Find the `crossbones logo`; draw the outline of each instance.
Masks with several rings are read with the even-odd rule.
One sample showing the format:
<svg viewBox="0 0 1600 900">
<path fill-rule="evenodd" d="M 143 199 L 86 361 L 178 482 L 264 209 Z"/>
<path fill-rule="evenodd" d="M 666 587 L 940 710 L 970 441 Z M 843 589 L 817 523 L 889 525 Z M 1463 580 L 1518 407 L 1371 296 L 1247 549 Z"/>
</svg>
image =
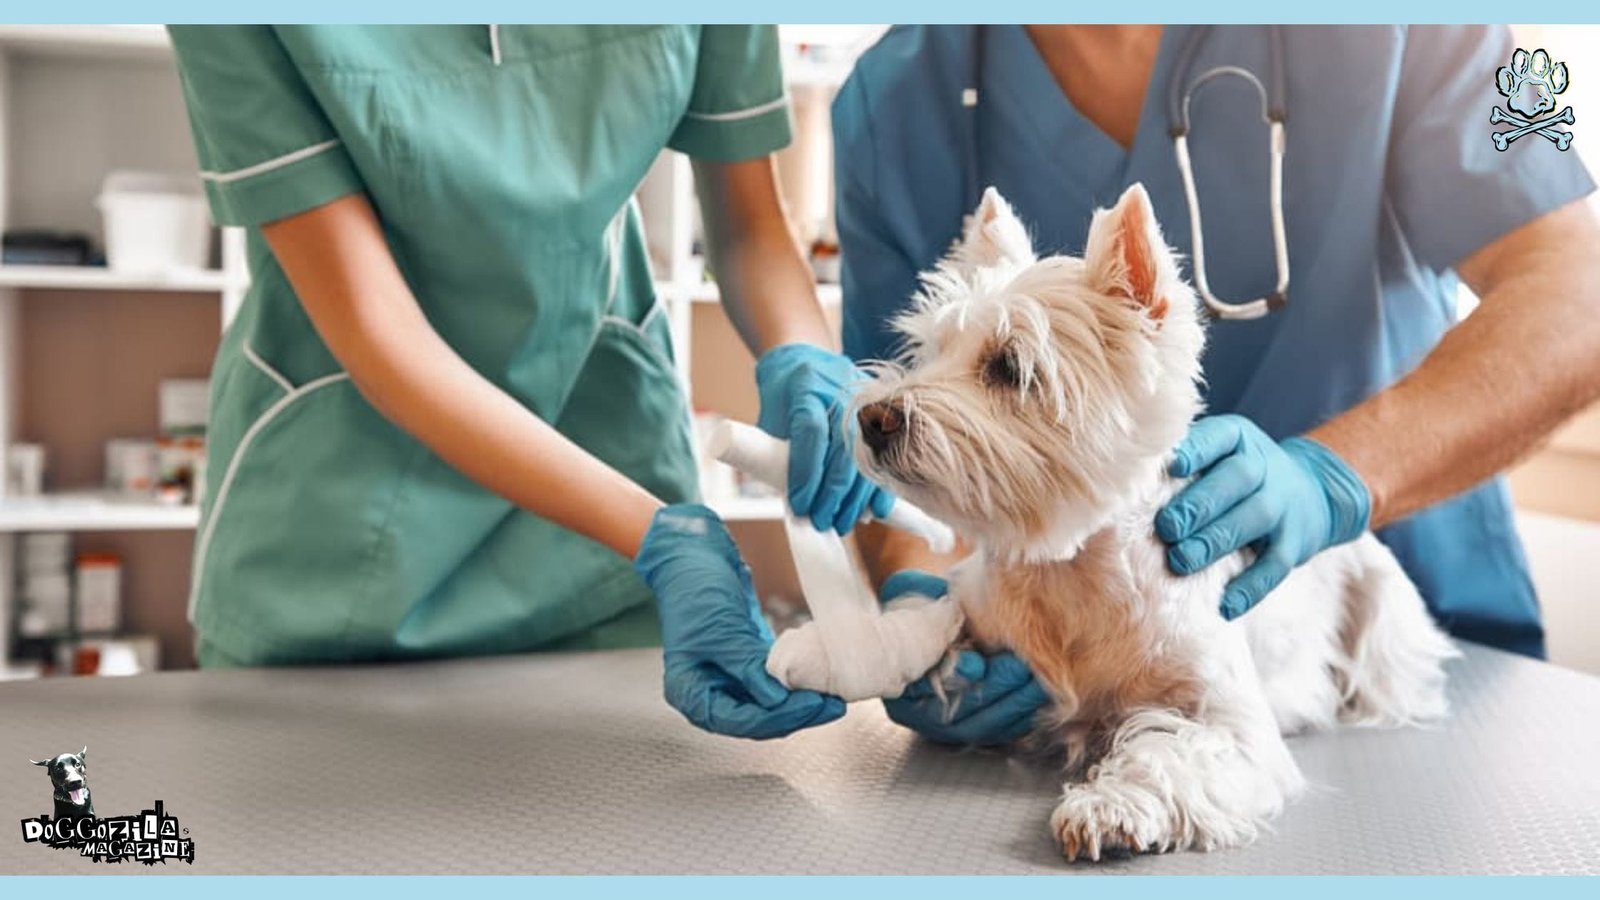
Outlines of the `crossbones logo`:
<svg viewBox="0 0 1600 900">
<path fill-rule="evenodd" d="M 1514 126 L 1510 131 L 1493 132 L 1492 137 L 1497 150 L 1504 151 L 1516 140 L 1534 132 L 1555 144 L 1558 150 L 1567 151 L 1574 136 L 1572 132 L 1558 128 L 1560 124 L 1573 125 L 1575 120 L 1572 108 L 1568 106 L 1559 113 L 1537 118 L 1541 114 L 1553 110 L 1556 104 L 1555 95 L 1564 92 L 1568 85 L 1568 71 L 1564 62 L 1553 63 L 1544 49 L 1536 49 L 1531 55 L 1518 47 L 1509 66 L 1501 66 L 1497 72 L 1496 82 L 1499 93 L 1506 98 L 1506 110 L 1497 105 L 1491 109 L 1490 124 L 1504 123 Z"/>
</svg>

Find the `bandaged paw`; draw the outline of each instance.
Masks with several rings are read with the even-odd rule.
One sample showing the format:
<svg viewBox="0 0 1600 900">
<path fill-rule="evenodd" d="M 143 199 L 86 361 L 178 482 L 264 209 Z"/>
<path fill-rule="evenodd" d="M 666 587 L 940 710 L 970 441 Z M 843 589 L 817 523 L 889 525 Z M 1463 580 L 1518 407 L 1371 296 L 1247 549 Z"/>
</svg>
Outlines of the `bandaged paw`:
<svg viewBox="0 0 1600 900">
<path fill-rule="evenodd" d="M 847 701 L 899 697 L 907 686 L 937 666 L 959 633 L 964 621 L 959 604 L 950 600 L 934 600 L 913 596 L 899 599 L 885 609 L 852 610 L 784 631 L 778 638 L 768 656 L 767 671 L 790 689 L 807 689 L 838 696 Z"/>
<path fill-rule="evenodd" d="M 839 535 L 823 533 L 791 516 L 784 523 L 801 588 L 814 621 L 780 634 L 768 655 L 766 670 L 790 689 L 808 689 L 854 701 L 901 696 L 907 686 L 937 666 L 958 635 L 965 620 L 958 603 L 909 595 L 881 608 L 857 571 Z M 785 490 L 788 444 L 749 426 L 723 421 L 712 432 L 705 448 L 708 454 L 781 491 Z M 897 501 L 884 523 L 919 534 L 937 552 L 948 552 L 956 543 L 951 529 L 904 501 Z"/>
</svg>

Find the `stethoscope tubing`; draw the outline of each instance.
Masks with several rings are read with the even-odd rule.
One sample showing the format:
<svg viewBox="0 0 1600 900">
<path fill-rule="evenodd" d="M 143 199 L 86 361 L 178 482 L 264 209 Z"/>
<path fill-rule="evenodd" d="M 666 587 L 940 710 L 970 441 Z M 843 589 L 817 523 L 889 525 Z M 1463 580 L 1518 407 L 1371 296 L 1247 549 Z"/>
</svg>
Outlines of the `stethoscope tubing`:
<svg viewBox="0 0 1600 900">
<path fill-rule="evenodd" d="M 1287 145 L 1285 87 L 1282 26 L 1269 27 L 1270 91 L 1253 72 L 1238 66 L 1226 65 L 1212 68 L 1190 81 L 1188 77 L 1198 50 L 1211 26 L 1196 26 L 1182 44 L 1168 89 L 1169 126 L 1191 226 L 1191 252 L 1196 288 L 1211 315 L 1230 320 L 1258 319 L 1286 305 L 1290 274 L 1283 200 L 1283 162 Z M 1242 77 L 1255 88 L 1260 99 L 1263 121 L 1268 127 L 1269 153 L 1269 198 L 1276 278 L 1274 290 L 1267 296 L 1244 302 L 1230 302 L 1217 297 L 1210 288 L 1206 272 L 1203 225 L 1189 146 L 1191 100 L 1203 85 L 1223 76 Z M 971 86 L 962 90 L 962 102 L 970 117 L 967 130 L 967 188 L 974 199 L 982 192 L 977 119 L 986 50 L 986 25 L 975 26 Z"/>
</svg>

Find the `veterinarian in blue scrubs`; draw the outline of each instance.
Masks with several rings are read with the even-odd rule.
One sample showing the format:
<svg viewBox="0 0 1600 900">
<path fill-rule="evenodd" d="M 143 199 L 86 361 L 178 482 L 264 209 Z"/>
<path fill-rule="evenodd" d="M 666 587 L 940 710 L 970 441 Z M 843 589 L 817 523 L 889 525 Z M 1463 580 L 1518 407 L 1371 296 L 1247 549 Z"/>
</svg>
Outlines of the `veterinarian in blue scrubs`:
<svg viewBox="0 0 1600 900">
<path fill-rule="evenodd" d="M 218 223 L 248 228 L 252 288 L 221 346 L 213 375 L 207 496 L 197 542 L 191 611 L 203 666 L 303 664 L 662 644 L 666 699 L 699 727 L 732 735 L 770 738 L 842 716 L 839 698 L 786 689 L 763 670 L 772 635 L 759 614 L 748 571 L 719 517 L 700 504 L 688 415 L 632 192 L 666 147 L 693 157 L 711 260 L 720 275 L 725 306 L 758 360 L 761 428 L 790 441 L 790 502 L 820 527 L 849 530 L 869 503 L 886 513 L 885 496 L 856 472 L 836 415 L 856 367 L 836 350 L 778 198 L 771 157 L 791 136 L 776 30 L 770 26 L 462 26 L 174 26 L 172 33 L 207 194 Z"/>
<path fill-rule="evenodd" d="M 1292 277 L 1286 306 L 1254 321 L 1212 321 L 1204 363 L 1209 411 L 1238 417 L 1203 419 L 1180 450 L 1175 474 L 1204 476 L 1156 523 L 1175 571 L 1192 571 L 1245 544 L 1295 563 L 1371 524 L 1416 581 L 1436 618 L 1455 635 L 1537 657 L 1544 652 L 1540 614 L 1500 470 L 1594 396 L 1600 347 L 1600 233 L 1583 199 L 1595 186 L 1577 156 L 1534 134 L 1500 152 L 1491 139 L 1497 69 L 1513 61 L 1514 41 L 1505 29 L 1474 27 L 1292 27 L 1281 29 L 1287 114 L 1284 206 Z M 1082 252 L 1091 213 L 1136 181 L 1146 185 L 1169 243 L 1192 256 L 1190 223 L 1166 103 L 1178 53 L 1192 26 L 896 27 L 863 57 L 833 106 L 847 353 L 859 360 L 891 357 L 896 343 L 889 322 L 917 289 L 917 275 L 944 254 L 984 185 L 997 185 L 1032 230 L 1040 251 Z M 1243 78 L 1218 78 L 1194 96 L 1189 143 L 1204 225 L 1207 272 L 1213 293 L 1230 301 L 1266 296 L 1276 284 L 1268 189 L 1268 150 L 1261 98 Z M 940 740 L 1002 742 L 1022 730 L 1043 695 L 1014 658 L 963 660 L 986 696 L 946 723 L 920 689 L 889 707 L 894 717 Z M 1199 38 L 1190 77 L 1217 66 L 1238 65 L 1269 79 L 1272 28 L 1211 27 Z M 928 564 L 911 545 L 886 536 L 868 542 L 869 564 L 879 576 Z M 1331 452 L 1306 461 L 1276 442 L 1306 433 Z M 1483 305 L 1456 330 L 1458 278 L 1474 288 Z M 886 596 L 926 583 L 913 571 L 888 579 Z M 1242 614 L 1272 583 L 1260 578 L 1228 614 Z"/>
</svg>

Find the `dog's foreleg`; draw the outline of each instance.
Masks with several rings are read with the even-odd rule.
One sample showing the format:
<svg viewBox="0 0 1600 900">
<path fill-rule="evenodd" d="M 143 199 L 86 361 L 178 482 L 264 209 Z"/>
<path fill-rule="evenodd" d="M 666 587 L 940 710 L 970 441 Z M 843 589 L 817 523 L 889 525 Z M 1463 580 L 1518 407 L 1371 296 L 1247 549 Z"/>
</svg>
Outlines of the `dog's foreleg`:
<svg viewBox="0 0 1600 900">
<path fill-rule="evenodd" d="M 1263 697 L 1254 685 L 1239 685 L 1240 689 L 1207 697 L 1200 719 L 1166 709 L 1139 709 L 1127 717 L 1112 735 L 1108 753 L 1089 770 L 1085 782 L 1068 784 L 1051 819 L 1051 828 L 1067 858 L 1099 859 L 1108 852 L 1162 852 L 1186 849 L 1207 850 L 1248 843 L 1304 784 Z"/>
</svg>

